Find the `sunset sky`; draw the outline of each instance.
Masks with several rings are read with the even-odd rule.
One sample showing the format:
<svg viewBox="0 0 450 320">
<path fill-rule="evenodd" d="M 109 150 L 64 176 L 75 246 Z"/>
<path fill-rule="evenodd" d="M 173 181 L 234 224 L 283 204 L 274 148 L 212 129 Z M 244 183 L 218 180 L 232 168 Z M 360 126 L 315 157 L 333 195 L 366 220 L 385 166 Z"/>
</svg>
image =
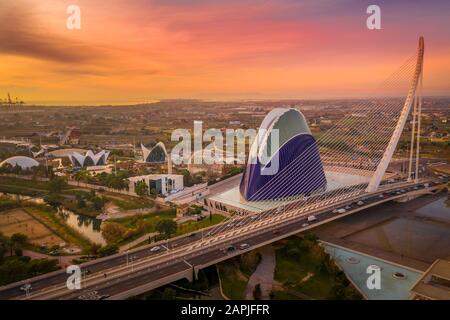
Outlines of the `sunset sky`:
<svg viewBox="0 0 450 320">
<path fill-rule="evenodd" d="M 418 37 L 423 34 L 426 46 L 424 88 L 425 95 L 450 95 L 450 1 L 445 1 L 281 0 L 98 0 L 1 0 L 0 8 L 0 98 L 5 98 L 8 91 L 29 103 L 68 104 L 133 103 L 167 98 L 242 99 L 361 97 L 367 93 L 416 52 Z M 382 30 L 367 30 L 366 25 L 366 9 L 369 4 L 378 4 L 382 11 Z M 66 25 L 66 7 L 75 3 L 81 7 L 81 30 L 67 30 Z"/>
</svg>

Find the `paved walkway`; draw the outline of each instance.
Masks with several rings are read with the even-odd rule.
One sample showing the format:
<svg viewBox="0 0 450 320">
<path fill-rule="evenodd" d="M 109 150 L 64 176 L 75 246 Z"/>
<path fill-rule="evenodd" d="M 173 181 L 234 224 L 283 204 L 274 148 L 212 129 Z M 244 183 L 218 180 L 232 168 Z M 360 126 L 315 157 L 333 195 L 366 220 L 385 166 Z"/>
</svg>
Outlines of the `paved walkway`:
<svg viewBox="0 0 450 320">
<path fill-rule="evenodd" d="M 119 248 L 119 252 L 124 252 L 143 242 L 147 241 L 149 237 L 154 237 L 154 236 L 159 234 L 159 232 L 152 232 L 154 233 L 149 233 L 142 236 L 135 240 L 128 243 L 124 245 Z"/>
<path fill-rule="evenodd" d="M 254 289 L 257 284 L 260 284 L 261 290 L 261 300 L 270 300 L 270 295 L 273 286 L 275 266 L 276 264 L 275 252 L 274 248 L 270 245 L 261 248 L 259 251 L 262 257 L 261 261 L 254 273 L 250 277 L 245 292 L 245 300 L 254 300 L 253 293 Z"/>
</svg>

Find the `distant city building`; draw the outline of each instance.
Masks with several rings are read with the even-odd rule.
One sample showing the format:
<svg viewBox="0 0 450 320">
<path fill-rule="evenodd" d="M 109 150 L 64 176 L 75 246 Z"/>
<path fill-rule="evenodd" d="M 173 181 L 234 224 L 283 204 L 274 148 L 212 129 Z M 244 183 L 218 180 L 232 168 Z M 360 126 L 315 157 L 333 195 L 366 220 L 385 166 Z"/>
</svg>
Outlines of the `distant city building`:
<svg viewBox="0 0 450 320">
<path fill-rule="evenodd" d="M 128 178 L 129 184 L 129 192 L 135 192 L 135 188 L 138 182 L 143 181 L 147 185 L 149 194 L 163 195 L 167 195 L 181 190 L 184 188 L 183 179 L 183 175 L 163 174 L 153 174 L 149 175 L 137 176 Z"/>
<path fill-rule="evenodd" d="M 142 144 L 141 145 L 142 154 L 143 158 L 143 162 L 148 163 L 163 163 L 167 161 L 168 154 L 164 144 L 161 142 L 157 143 L 157 144 L 150 148 L 147 147 Z"/>
<path fill-rule="evenodd" d="M 15 156 L 8 158 L 0 163 L 0 166 L 9 165 L 13 167 L 19 166 L 21 169 L 25 170 L 30 169 L 34 167 L 39 166 L 39 163 L 35 160 L 29 157 L 23 156 Z"/>
<path fill-rule="evenodd" d="M 202 161 L 202 163 L 198 164 L 196 164 L 194 160 L 198 157 L 199 159 L 203 159 L 203 150 L 199 150 L 197 151 L 192 153 L 191 157 L 189 159 L 187 168 L 190 173 L 193 174 L 204 172 L 208 174 L 209 175 L 215 175 L 219 176 L 223 174 L 225 165 L 224 163 L 220 163 L 206 164 Z"/>
<path fill-rule="evenodd" d="M 103 150 L 95 154 L 90 150 L 83 155 L 75 151 L 69 157 L 73 167 L 80 167 L 99 166 L 106 165 L 110 152 L 108 151 Z"/>
<path fill-rule="evenodd" d="M 255 140 L 252 144 L 240 185 L 240 193 L 248 201 L 269 200 L 302 195 L 308 196 L 318 190 L 325 190 L 327 183 L 326 177 L 315 140 L 308 127 L 305 117 L 297 109 L 275 108 L 263 120 Z M 271 137 L 274 129 L 278 130 L 279 136 L 279 149 L 267 152 L 271 147 Z M 273 174 L 264 174 L 265 167 L 271 167 L 274 156 L 278 156 L 278 170 Z M 260 154 L 272 155 L 268 164 L 264 165 L 260 162 Z"/>
<path fill-rule="evenodd" d="M 59 149 L 51 151 L 48 152 L 48 156 L 51 157 L 57 157 L 55 158 L 61 157 L 65 157 L 70 158 L 75 152 L 80 154 L 85 153 L 89 150 L 87 150 L 78 148 L 65 148 L 63 149 Z"/>
</svg>

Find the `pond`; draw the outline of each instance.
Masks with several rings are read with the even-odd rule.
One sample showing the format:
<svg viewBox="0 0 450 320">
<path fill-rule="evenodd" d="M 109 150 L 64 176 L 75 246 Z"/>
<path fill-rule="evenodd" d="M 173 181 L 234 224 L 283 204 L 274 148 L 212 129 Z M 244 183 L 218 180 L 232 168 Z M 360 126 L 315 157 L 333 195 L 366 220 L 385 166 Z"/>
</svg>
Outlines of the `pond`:
<svg viewBox="0 0 450 320">
<path fill-rule="evenodd" d="M 421 277 L 421 272 L 381 260 L 371 256 L 329 244 L 324 245 L 326 252 L 330 254 L 333 259 L 343 270 L 350 279 L 367 298 L 369 300 L 408 300 L 410 297 L 410 289 L 417 281 Z M 367 280 L 372 273 L 367 272 L 369 267 L 373 270 L 378 268 L 380 276 L 380 288 L 372 288 L 367 285 Z"/>
<path fill-rule="evenodd" d="M 26 201 L 38 204 L 44 204 L 45 202 L 43 198 L 27 196 L 25 195 L 16 194 L 6 193 L 2 193 L 1 195 L 17 201 Z"/>
<path fill-rule="evenodd" d="M 71 227 L 87 238 L 92 242 L 102 245 L 106 245 L 106 241 L 103 236 L 101 230 L 101 226 L 102 220 L 87 216 L 77 214 L 71 211 L 61 207 L 58 210 L 58 215 Z"/>
<path fill-rule="evenodd" d="M 444 220 L 450 222 L 450 200 L 448 200 L 448 197 L 443 197 L 426 205 L 415 211 L 420 215 L 427 216 L 427 217 L 434 218 L 438 220 Z"/>
<path fill-rule="evenodd" d="M 91 217 L 77 214 L 71 211 L 64 208 L 60 207 L 57 212 L 59 217 L 68 225 L 75 230 L 81 234 L 92 242 L 102 245 L 106 245 L 106 241 L 102 235 L 101 228 L 102 220 Z M 4 193 L 3 195 L 17 200 L 27 201 L 39 204 L 44 204 L 45 202 L 43 198 L 26 196 L 15 194 Z"/>
</svg>

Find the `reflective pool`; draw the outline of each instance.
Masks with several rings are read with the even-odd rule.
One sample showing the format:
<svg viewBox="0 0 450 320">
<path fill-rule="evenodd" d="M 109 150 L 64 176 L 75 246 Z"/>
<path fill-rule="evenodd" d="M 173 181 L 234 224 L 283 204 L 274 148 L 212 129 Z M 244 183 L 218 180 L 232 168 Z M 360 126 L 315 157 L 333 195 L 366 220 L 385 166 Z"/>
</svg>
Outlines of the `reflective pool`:
<svg viewBox="0 0 450 320">
<path fill-rule="evenodd" d="M 363 293 L 369 300 L 405 300 L 409 299 L 409 290 L 421 276 L 420 272 L 416 271 L 380 260 L 369 256 L 328 244 L 324 244 L 325 249 L 353 282 Z M 376 266 L 380 268 L 380 276 L 381 284 L 380 289 L 369 289 L 367 285 L 368 278 L 371 274 L 366 271 L 370 265 L 373 269 Z"/>
<path fill-rule="evenodd" d="M 93 242 L 102 245 L 106 245 L 106 241 L 103 236 L 101 230 L 101 225 L 102 221 L 98 219 L 82 215 L 78 215 L 71 211 L 63 208 L 58 208 L 58 215 L 71 227 Z"/>
</svg>

